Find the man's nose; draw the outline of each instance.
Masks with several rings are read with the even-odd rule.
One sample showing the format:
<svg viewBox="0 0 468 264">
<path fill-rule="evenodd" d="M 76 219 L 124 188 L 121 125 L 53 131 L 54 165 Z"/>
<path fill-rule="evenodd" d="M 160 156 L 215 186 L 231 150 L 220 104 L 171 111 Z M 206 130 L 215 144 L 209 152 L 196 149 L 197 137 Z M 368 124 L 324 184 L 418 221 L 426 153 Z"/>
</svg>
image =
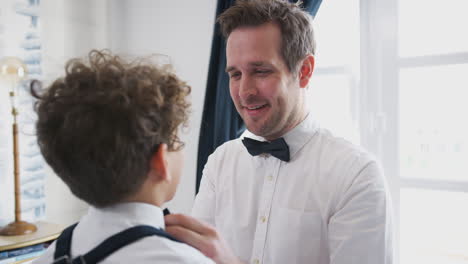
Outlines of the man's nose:
<svg viewBox="0 0 468 264">
<path fill-rule="evenodd" d="M 257 94 L 257 90 L 254 81 L 249 77 L 244 75 L 240 82 L 239 92 L 239 96 L 242 98 L 246 98 L 250 96 L 255 95 Z"/>
</svg>

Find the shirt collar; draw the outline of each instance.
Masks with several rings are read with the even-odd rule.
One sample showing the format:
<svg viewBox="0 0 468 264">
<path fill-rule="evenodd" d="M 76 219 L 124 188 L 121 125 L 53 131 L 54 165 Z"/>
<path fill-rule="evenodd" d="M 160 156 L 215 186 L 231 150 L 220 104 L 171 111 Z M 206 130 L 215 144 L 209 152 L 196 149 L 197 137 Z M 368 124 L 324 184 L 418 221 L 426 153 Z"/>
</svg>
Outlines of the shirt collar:
<svg viewBox="0 0 468 264">
<path fill-rule="evenodd" d="M 106 207 L 100 208 L 90 207 L 88 212 L 88 216 L 92 218 L 114 220 L 121 222 L 126 222 L 127 224 L 132 226 L 137 225 L 148 225 L 153 226 L 159 228 L 165 228 L 164 218 L 162 209 L 154 205 L 146 203 L 132 202 L 127 203 L 121 203 Z"/>
<path fill-rule="evenodd" d="M 317 121 L 312 118 L 311 114 L 307 114 L 306 118 L 295 127 L 284 135 L 282 136 L 288 145 L 290 150 L 290 155 L 292 159 L 298 151 L 309 141 L 318 129 L 318 125 Z M 258 136 L 247 130 L 241 135 L 240 139 L 247 137 L 260 141 L 267 141 L 264 137 Z"/>
</svg>

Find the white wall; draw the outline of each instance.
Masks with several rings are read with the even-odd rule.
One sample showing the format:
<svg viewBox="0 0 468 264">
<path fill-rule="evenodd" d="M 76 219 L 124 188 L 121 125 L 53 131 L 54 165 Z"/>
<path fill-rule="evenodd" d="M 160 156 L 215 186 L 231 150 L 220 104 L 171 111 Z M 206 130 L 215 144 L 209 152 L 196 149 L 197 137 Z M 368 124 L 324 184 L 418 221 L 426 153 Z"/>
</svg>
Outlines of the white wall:
<svg viewBox="0 0 468 264">
<path fill-rule="evenodd" d="M 181 212 L 186 213 L 190 212 L 195 194 L 196 167 L 199 132 L 201 121 L 210 54 L 215 15 L 216 1 L 210 0 L 189 0 L 177 1 L 155 0 L 122 0 L 110 2 L 109 31 L 110 47 L 112 51 L 136 55 L 143 55 L 151 53 L 164 54 L 170 56 L 176 71 L 180 78 L 188 82 L 192 89 L 191 99 L 192 105 L 188 131 L 180 136 L 186 144 L 185 151 L 185 165 L 180 185 L 175 197 L 167 206 L 174 212 Z"/>
</svg>

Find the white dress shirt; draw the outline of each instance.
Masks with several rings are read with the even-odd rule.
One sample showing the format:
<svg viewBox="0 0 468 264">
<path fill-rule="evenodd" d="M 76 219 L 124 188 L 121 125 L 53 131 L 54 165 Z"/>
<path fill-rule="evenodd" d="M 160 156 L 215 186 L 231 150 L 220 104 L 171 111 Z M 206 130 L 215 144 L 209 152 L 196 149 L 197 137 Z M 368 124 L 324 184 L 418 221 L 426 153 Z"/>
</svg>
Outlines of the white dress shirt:
<svg viewBox="0 0 468 264">
<path fill-rule="evenodd" d="M 87 253 L 93 249 L 106 239 L 113 235 L 128 228 L 139 225 L 149 225 L 158 228 L 165 228 L 163 213 L 160 208 L 149 204 L 141 203 L 122 203 L 110 207 L 99 209 L 91 207 L 88 212 L 80 221 L 73 233 L 71 247 L 71 254 L 73 258 Z M 136 241 L 116 251 L 100 263 L 106 264 L 117 263 L 136 263 L 140 264 L 149 263 L 162 263 L 167 264 L 174 263 L 213 264 L 213 262 L 197 250 L 185 244 L 176 242 L 166 238 L 157 236 L 149 236 Z M 55 241 L 48 249 L 42 257 L 33 262 L 35 264 L 49 264 L 53 262 L 53 257 L 55 249 Z"/>
<path fill-rule="evenodd" d="M 343 139 L 335 137 L 325 130 L 319 128 L 316 122 L 310 116 L 283 137 L 289 146 L 291 158 L 287 163 L 267 154 L 252 157 L 241 142 L 243 136 L 262 141 L 266 140 L 247 131 L 240 138 L 228 142 L 219 147 L 209 158 L 204 170 L 200 190 L 196 198 L 192 213 L 197 218 L 213 224 L 241 259 L 249 263 L 287 264 L 291 263 L 324 264 L 392 264 L 392 216 L 391 201 L 381 168 L 372 156 Z"/>
</svg>

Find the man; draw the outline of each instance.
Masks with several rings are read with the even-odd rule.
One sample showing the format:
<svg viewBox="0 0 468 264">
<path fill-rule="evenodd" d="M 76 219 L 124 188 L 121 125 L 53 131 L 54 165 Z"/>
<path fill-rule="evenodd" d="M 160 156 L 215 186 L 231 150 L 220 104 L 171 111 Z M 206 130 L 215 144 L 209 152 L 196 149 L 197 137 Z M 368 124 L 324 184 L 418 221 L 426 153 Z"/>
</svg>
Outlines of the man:
<svg viewBox="0 0 468 264">
<path fill-rule="evenodd" d="M 307 111 L 306 92 L 314 67 L 314 56 L 315 46 L 310 16 L 296 5 L 280 0 L 240 0 L 217 19 L 227 40 L 227 71 L 230 77 L 230 94 L 239 113 L 246 124 L 247 130 L 240 138 L 228 142 L 218 148 L 209 158 L 204 170 L 200 191 L 196 198 L 192 216 L 216 227 L 218 233 L 187 217 L 172 216 L 167 222 L 174 235 L 186 241 L 201 242 L 201 246 L 193 245 L 206 254 L 206 247 L 222 258 L 224 246 L 221 236 L 243 262 L 256 263 L 375 264 L 392 263 L 392 229 L 391 202 L 381 169 L 375 160 L 366 152 L 320 128 L 314 120 L 314 114 Z M 208 232 L 207 239 L 202 239 Z"/>
</svg>

